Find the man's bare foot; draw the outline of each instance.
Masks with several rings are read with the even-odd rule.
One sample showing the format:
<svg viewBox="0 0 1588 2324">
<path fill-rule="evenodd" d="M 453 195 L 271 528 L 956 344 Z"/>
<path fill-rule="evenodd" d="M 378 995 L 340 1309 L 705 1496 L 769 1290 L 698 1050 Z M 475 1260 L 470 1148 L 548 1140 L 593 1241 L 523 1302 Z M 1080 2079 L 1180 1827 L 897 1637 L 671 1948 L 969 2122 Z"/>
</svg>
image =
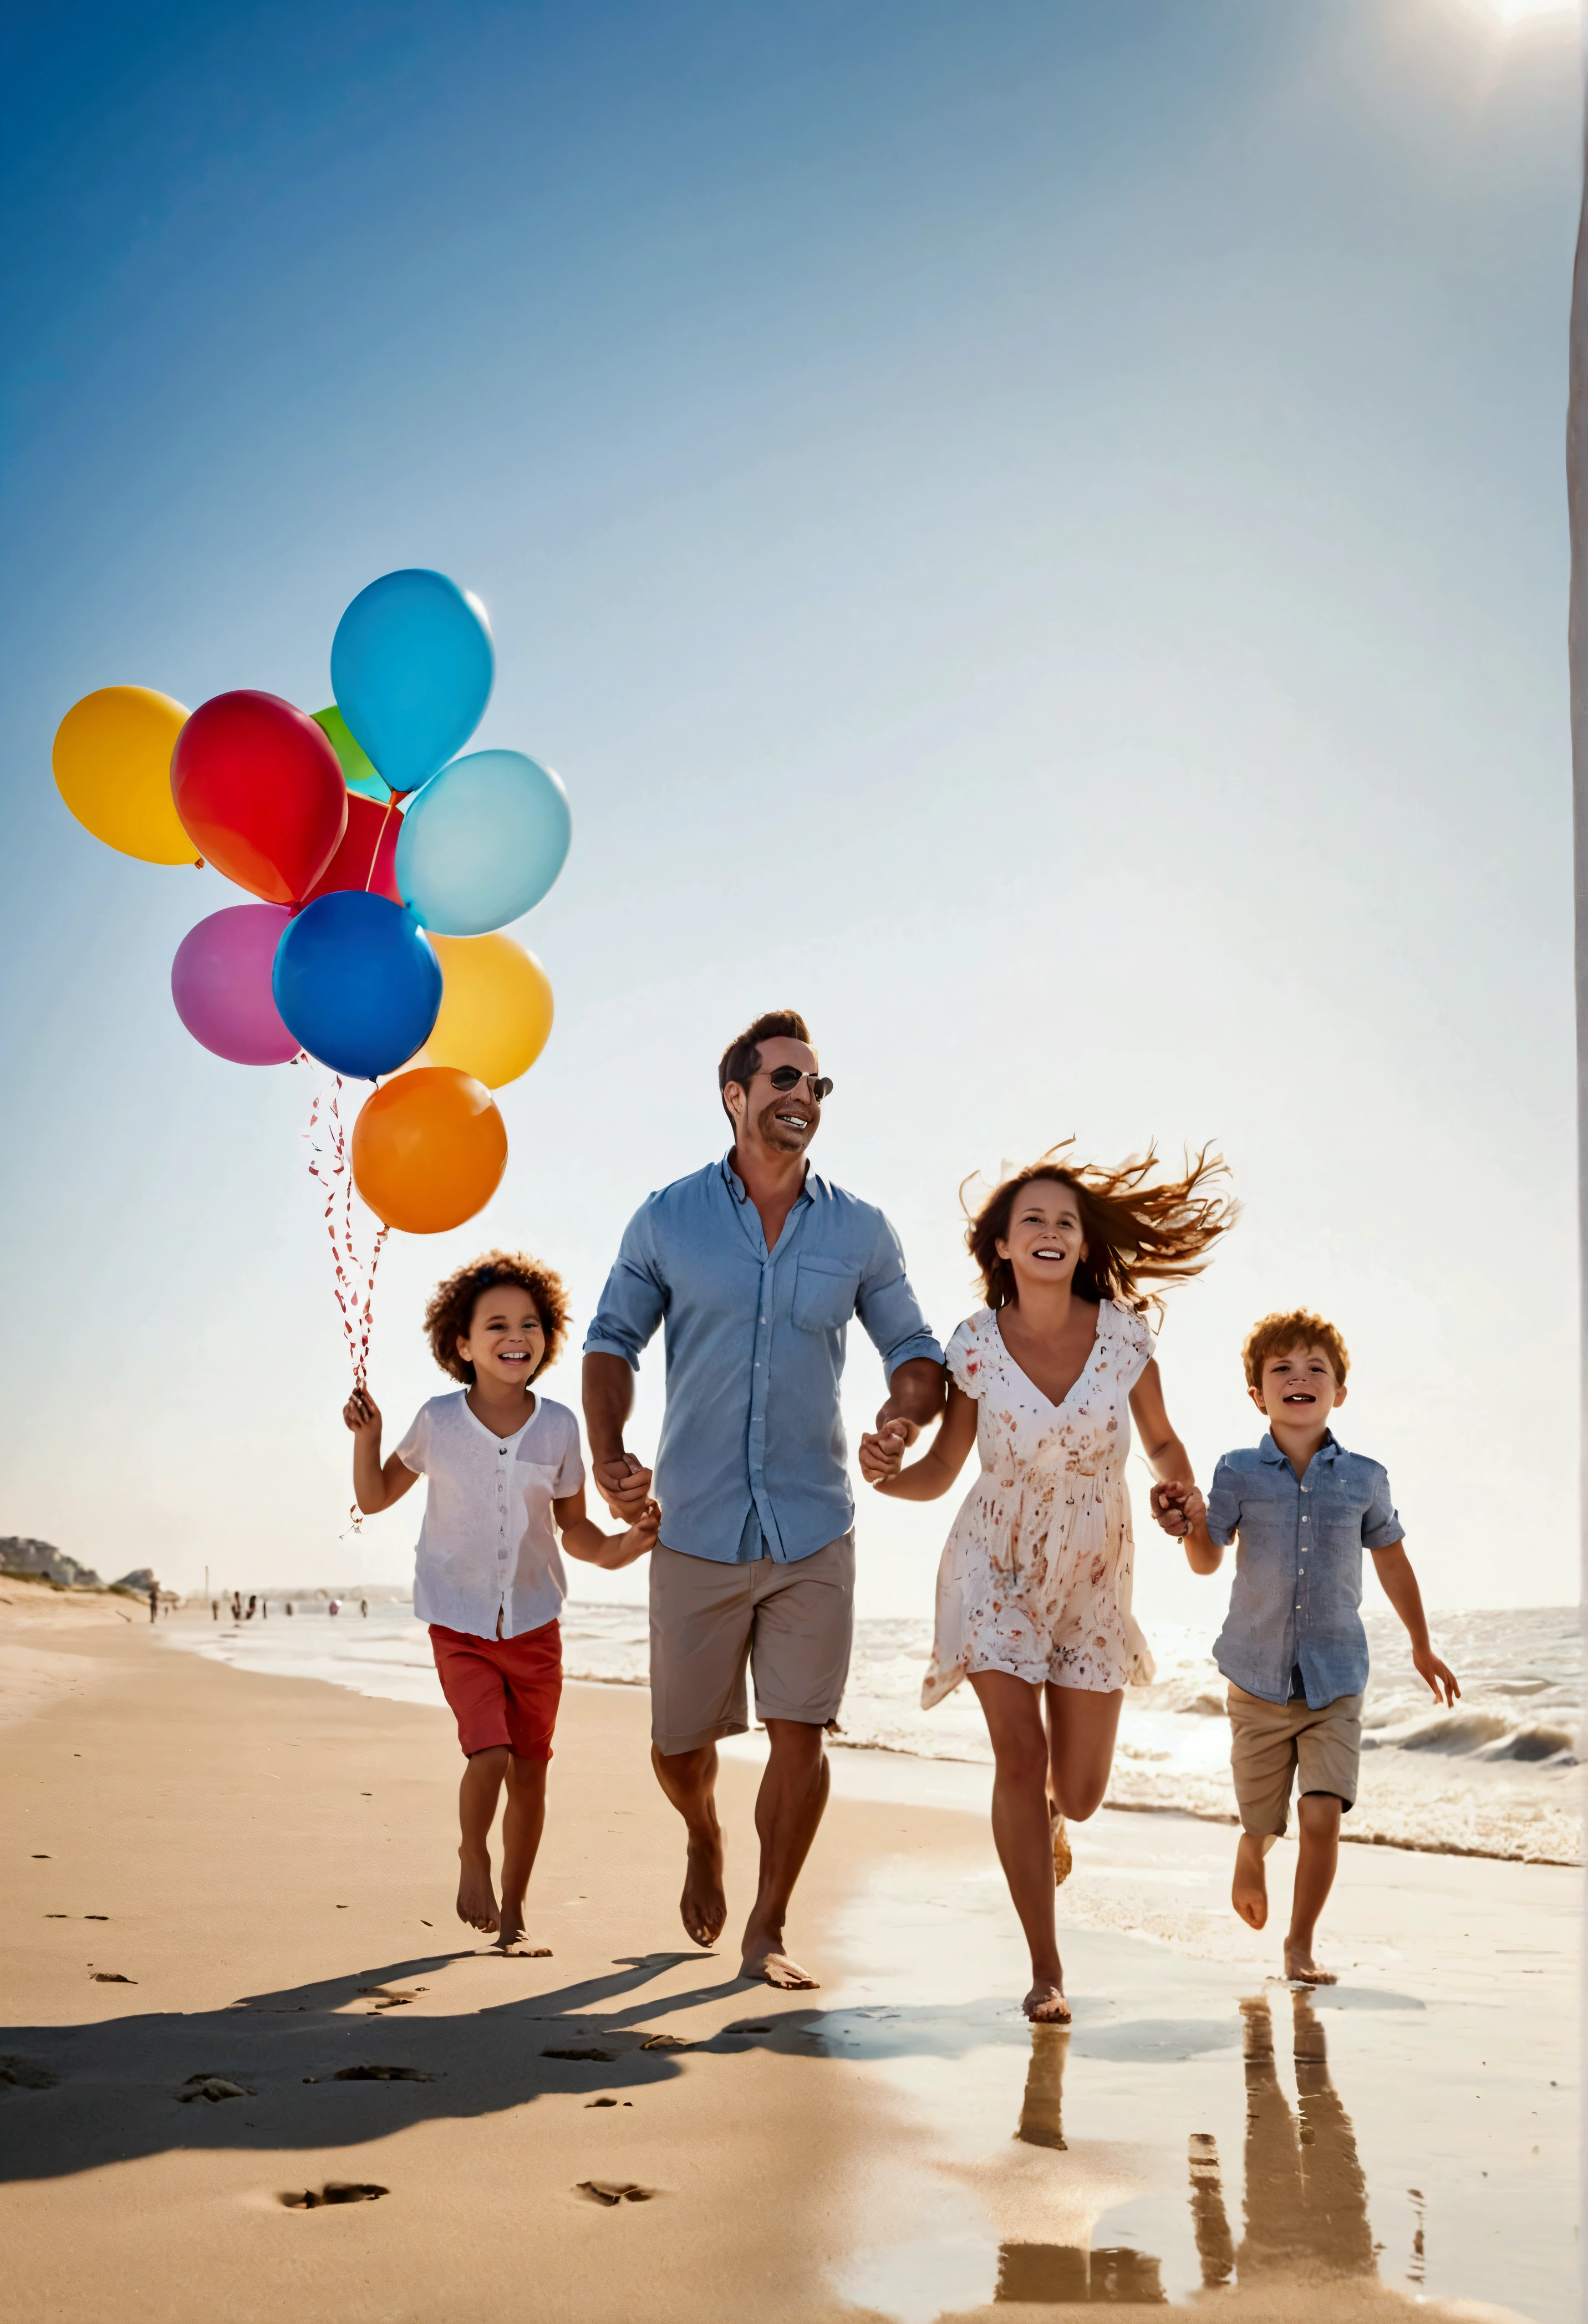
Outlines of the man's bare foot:
<svg viewBox="0 0 1588 2324">
<path fill-rule="evenodd" d="M 1268 1904 L 1262 1837 L 1243 1831 L 1239 1840 L 1232 1895 L 1233 1908 L 1251 1929 L 1261 1930 L 1267 1923 Z"/>
<path fill-rule="evenodd" d="M 750 1929 L 746 1930 L 740 1976 L 781 1989 L 797 1990 L 818 1989 L 818 1981 L 782 1951 L 780 1932 L 767 1933 Z"/>
<path fill-rule="evenodd" d="M 1039 1978 L 1022 2002 L 1023 2013 L 1031 2023 L 1067 2025 L 1071 2023 L 1071 2013 L 1060 1983 Z"/>
<path fill-rule="evenodd" d="M 724 1857 L 721 1835 L 714 1818 L 711 1826 L 697 1832 L 690 1831 L 688 1842 L 686 1881 L 680 1901 L 680 1914 L 686 1932 L 697 1945 L 707 1948 L 716 1941 L 726 1921 L 726 1903 L 723 1882 Z"/>
<path fill-rule="evenodd" d="M 494 1933 L 501 1925 L 488 1858 L 481 1863 L 462 1859 L 460 1849 L 461 1872 L 457 1904 L 457 1917 L 467 1924 L 488 1933 Z"/>
<path fill-rule="evenodd" d="M 1073 1868 L 1073 1857 L 1064 1816 L 1050 1800 L 1049 1806 L 1053 1858 L 1056 1887 L 1064 1885 Z"/>
<path fill-rule="evenodd" d="M 1321 1968 L 1314 1960 L 1310 1947 L 1288 1937 L 1284 1948 L 1284 1975 L 1289 1981 L 1313 1986 L 1332 1985 L 1338 1981 L 1337 1974 Z"/>
</svg>

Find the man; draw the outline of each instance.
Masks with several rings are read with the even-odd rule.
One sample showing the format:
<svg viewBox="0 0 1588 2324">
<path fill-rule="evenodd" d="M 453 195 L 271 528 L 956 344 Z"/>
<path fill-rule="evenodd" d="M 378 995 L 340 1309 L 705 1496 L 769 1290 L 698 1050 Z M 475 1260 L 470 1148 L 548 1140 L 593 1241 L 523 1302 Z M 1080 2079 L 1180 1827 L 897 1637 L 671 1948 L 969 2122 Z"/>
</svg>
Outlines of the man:
<svg viewBox="0 0 1588 2324">
<path fill-rule="evenodd" d="M 583 1400 L 596 1483 L 616 1517 L 630 1523 L 653 1490 L 652 1478 L 623 1443 L 641 1351 L 665 1320 L 667 1403 L 653 1480 L 662 1523 L 650 1572 L 653 1767 L 688 1831 L 682 1922 L 696 1943 L 714 1944 L 726 1921 L 722 1839 L 714 1801 L 718 1738 L 746 1730 L 746 1660 L 771 1750 L 755 1811 L 761 1851 L 759 1889 L 743 1939 L 743 1974 L 784 1988 L 817 1983 L 784 1952 L 784 1923 L 795 1882 L 822 1816 L 830 1783 L 822 1735 L 842 1702 L 853 1637 L 854 1514 L 838 1400 L 848 1321 L 856 1314 L 882 1358 L 890 1393 L 860 1451 L 861 1471 L 874 1482 L 944 1406 L 943 1358 L 908 1284 L 899 1241 L 883 1214 L 810 1171 L 806 1157 L 830 1091 L 801 1016 L 788 1010 L 760 1016 L 724 1053 L 717 1079 L 735 1141 L 725 1158 L 651 1196 L 630 1222 L 586 1342 Z"/>
</svg>

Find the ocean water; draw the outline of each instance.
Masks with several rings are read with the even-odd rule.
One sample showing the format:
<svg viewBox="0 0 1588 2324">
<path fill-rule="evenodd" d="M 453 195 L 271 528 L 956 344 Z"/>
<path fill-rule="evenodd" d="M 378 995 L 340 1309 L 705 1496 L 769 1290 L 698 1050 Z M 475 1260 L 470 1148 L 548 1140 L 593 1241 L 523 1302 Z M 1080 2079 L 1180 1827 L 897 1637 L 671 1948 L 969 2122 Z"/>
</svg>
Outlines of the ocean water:
<svg viewBox="0 0 1588 2324">
<path fill-rule="evenodd" d="M 1399 1622 L 1390 1614 L 1366 1617 L 1373 1668 L 1366 1699 L 1361 1794 L 1344 1826 L 1348 1839 L 1440 1851 L 1574 1865 L 1583 1860 L 1582 1776 L 1583 1650 L 1576 1609 L 1491 1609 L 1433 1617 L 1436 1645 L 1461 1679 L 1463 1700 L 1450 1711 L 1438 1707 L 1415 1674 Z M 1149 1634 L 1159 1671 L 1153 1685 L 1127 1691 L 1108 1805 L 1234 1821 L 1223 1682 L 1210 1656 L 1214 1628 L 1159 1625 Z M 440 1705 L 427 1634 L 405 1600 L 382 1592 L 361 1616 L 356 1594 L 332 1618 L 326 1597 L 294 1598 L 291 1618 L 274 1600 L 268 1619 L 236 1624 L 184 1618 L 162 1632 L 171 1644 L 245 1668 L 327 1681 L 374 1697 Z M 977 1702 L 967 1686 L 927 1713 L 919 1694 L 931 1641 L 928 1619 L 861 1620 L 836 1748 L 985 1765 L 992 1759 Z M 584 1605 L 571 1600 L 563 1611 L 565 1674 L 582 1683 L 644 1686 L 648 1679 L 648 1622 L 643 1604 Z"/>
</svg>

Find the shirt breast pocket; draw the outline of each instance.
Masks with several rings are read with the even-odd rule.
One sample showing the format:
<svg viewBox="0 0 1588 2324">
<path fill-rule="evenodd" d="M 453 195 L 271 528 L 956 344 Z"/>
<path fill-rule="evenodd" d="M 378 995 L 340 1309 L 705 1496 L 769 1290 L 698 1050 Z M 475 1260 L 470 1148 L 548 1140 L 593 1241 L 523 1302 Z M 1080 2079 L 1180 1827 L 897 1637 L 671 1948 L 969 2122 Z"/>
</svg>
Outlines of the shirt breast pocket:
<svg viewBox="0 0 1588 2324">
<path fill-rule="evenodd" d="M 854 1313 L 860 1280 L 858 1270 L 840 1261 L 826 1261 L 802 1258 L 798 1261 L 791 1308 L 791 1321 L 799 1327 L 813 1333 L 844 1329 Z"/>
</svg>

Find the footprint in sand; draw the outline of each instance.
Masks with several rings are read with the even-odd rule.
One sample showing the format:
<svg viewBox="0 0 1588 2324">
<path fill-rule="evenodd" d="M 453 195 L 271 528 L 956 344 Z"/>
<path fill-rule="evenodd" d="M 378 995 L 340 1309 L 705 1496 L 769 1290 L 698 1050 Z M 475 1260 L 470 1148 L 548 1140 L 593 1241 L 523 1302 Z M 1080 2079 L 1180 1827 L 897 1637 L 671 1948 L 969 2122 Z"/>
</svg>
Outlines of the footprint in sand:
<svg viewBox="0 0 1588 2324">
<path fill-rule="evenodd" d="M 592 2046 L 577 2047 L 559 2047 L 543 2049 L 540 2055 L 545 2058 L 567 2061 L 607 2063 L 615 2062 L 617 2053 L 609 2050 Z"/>
<path fill-rule="evenodd" d="M 60 2076 L 42 2063 L 13 2055 L 0 2056 L 0 2082 L 11 2087 L 32 2089 L 42 2089 L 57 2087 Z"/>
<path fill-rule="evenodd" d="M 331 2079 L 340 2081 L 359 2080 L 433 2082 L 439 2075 L 411 2067 L 373 2064 L 360 2064 L 339 2070 Z"/>
<path fill-rule="evenodd" d="M 178 2101 L 185 2103 L 203 2099 L 217 2103 L 226 2099 L 257 2094 L 254 2089 L 225 2077 L 201 2073 L 190 2076 L 180 2089 L 173 2093 Z"/>
<path fill-rule="evenodd" d="M 376 2200 L 389 2194 L 387 2187 L 372 2182 L 327 2181 L 319 2190 L 312 2188 L 282 2193 L 278 2200 L 285 2207 L 306 2209 Z"/>
<path fill-rule="evenodd" d="M 615 2182 L 590 2180 L 577 2183 L 577 2190 L 604 2207 L 612 2208 L 623 2201 L 642 2202 L 652 2200 L 660 2190 L 631 2182 Z"/>
<path fill-rule="evenodd" d="M 138 1982 L 120 1973 L 109 1972 L 93 1971 L 89 1981 L 131 1985 L 134 1985 Z"/>
</svg>

